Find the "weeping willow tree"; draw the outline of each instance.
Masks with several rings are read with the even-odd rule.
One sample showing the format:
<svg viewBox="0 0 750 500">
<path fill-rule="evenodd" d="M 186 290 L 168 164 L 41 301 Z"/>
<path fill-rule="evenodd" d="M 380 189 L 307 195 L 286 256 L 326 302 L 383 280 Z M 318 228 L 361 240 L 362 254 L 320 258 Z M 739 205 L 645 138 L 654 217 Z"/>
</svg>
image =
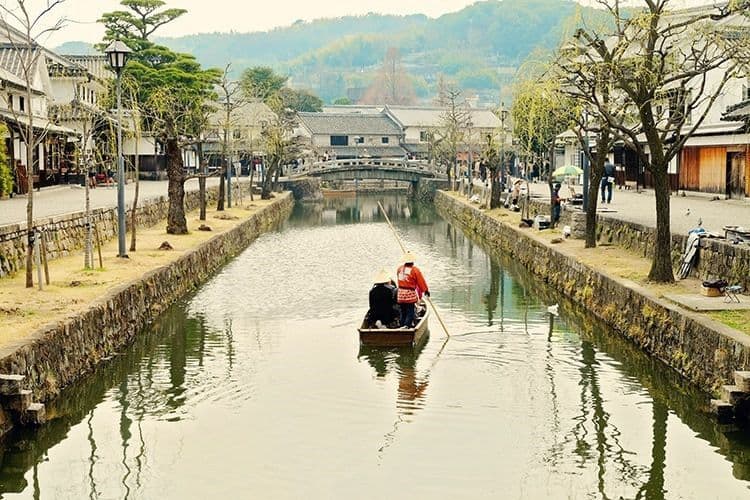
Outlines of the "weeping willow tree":
<svg viewBox="0 0 750 500">
<path fill-rule="evenodd" d="M 527 165 L 536 163 L 542 165 L 547 161 L 549 167 L 540 174 L 547 177 L 551 200 L 553 191 L 552 174 L 554 167 L 554 145 L 557 136 L 572 126 L 576 112 L 574 104 L 561 93 L 559 82 L 551 72 L 527 71 L 524 79 L 518 81 L 514 89 L 514 101 L 511 111 L 515 136 L 518 140 L 520 152 Z M 549 211 L 553 211 L 551 202 Z M 528 205 L 528 190 L 526 207 Z"/>
<path fill-rule="evenodd" d="M 0 197 L 4 197 L 9 196 L 13 188 L 13 174 L 8 163 L 6 147 L 4 140 L 0 140 Z M 8 133 L 7 127 L 3 124 L 0 124 L 0 138 L 4 138 Z"/>
</svg>

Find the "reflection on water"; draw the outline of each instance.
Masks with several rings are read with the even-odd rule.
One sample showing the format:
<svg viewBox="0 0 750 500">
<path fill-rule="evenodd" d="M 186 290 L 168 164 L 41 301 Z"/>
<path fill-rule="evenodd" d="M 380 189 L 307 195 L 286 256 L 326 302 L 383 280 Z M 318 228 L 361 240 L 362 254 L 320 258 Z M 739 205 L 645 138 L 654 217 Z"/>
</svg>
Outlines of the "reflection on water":
<svg viewBox="0 0 750 500">
<path fill-rule="evenodd" d="M 432 297 L 453 336 L 447 340 L 435 321 L 430 338 L 415 349 L 359 348 L 356 327 L 365 310 L 373 272 L 381 267 L 395 270 L 400 251 L 377 206 L 378 197 L 361 197 L 295 207 L 295 214 L 282 230 L 262 237 L 193 296 L 167 311 L 136 343 L 80 385 L 70 388 L 51 411 L 56 418 L 36 432 L 17 432 L 7 443 L 1 456 L 0 489 L 3 498 L 373 498 L 380 497 L 457 498 L 747 498 L 750 494 L 750 440 L 746 431 L 720 426 L 704 413 L 707 398 L 552 291 L 540 285 L 508 259 L 491 253 L 426 208 L 396 197 L 382 200 L 400 235 L 415 252 L 431 286 Z M 551 303 L 560 303 L 559 319 L 545 313 Z"/>
</svg>

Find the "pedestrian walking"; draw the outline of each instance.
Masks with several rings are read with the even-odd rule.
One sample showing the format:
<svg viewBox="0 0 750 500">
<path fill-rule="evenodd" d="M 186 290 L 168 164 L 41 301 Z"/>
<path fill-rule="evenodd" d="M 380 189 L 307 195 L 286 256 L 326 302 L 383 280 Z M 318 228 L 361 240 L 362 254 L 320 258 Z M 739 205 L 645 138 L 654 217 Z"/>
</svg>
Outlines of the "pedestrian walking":
<svg viewBox="0 0 750 500">
<path fill-rule="evenodd" d="M 611 203 L 612 197 L 613 185 L 615 181 L 615 174 L 616 170 L 615 165 L 610 162 L 606 162 L 604 166 L 604 175 L 601 182 L 601 202 L 607 204 Z"/>
</svg>

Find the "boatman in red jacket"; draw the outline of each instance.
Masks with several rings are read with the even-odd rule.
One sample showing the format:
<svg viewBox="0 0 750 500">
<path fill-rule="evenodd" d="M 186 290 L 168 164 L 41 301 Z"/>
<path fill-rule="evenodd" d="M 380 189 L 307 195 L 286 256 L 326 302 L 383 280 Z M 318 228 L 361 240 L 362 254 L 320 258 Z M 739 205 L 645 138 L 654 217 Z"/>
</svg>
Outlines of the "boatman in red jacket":
<svg viewBox="0 0 750 500">
<path fill-rule="evenodd" d="M 400 327 L 413 328 L 415 320 L 415 305 L 420 299 L 423 294 L 429 297 L 430 293 L 426 282 L 421 272 L 414 264 L 415 256 L 410 252 L 406 252 L 402 257 L 403 264 L 398 268 L 397 273 L 398 286 L 397 299 L 401 310 L 400 321 Z"/>
</svg>

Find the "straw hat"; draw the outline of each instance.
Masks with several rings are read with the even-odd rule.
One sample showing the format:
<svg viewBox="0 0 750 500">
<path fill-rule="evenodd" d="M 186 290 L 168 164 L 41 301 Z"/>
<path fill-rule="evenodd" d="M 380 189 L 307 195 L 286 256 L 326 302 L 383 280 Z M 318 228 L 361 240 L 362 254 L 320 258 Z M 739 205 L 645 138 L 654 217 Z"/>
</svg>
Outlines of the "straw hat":
<svg viewBox="0 0 750 500">
<path fill-rule="evenodd" d="M 414 263 L 415 259 L 415 257 L 413 253 L 409 251 L 408 251 L 403 254 L 402 258 L 402 262 L 405 263 Z"/>
<path fill-rule="evenodd" d="M 391 282 L 391 278 L 389 274 L 386 270 L 382 269 L 375 275 L 374 282 L 375 284 L 379 284 Z"/>
</svg>

